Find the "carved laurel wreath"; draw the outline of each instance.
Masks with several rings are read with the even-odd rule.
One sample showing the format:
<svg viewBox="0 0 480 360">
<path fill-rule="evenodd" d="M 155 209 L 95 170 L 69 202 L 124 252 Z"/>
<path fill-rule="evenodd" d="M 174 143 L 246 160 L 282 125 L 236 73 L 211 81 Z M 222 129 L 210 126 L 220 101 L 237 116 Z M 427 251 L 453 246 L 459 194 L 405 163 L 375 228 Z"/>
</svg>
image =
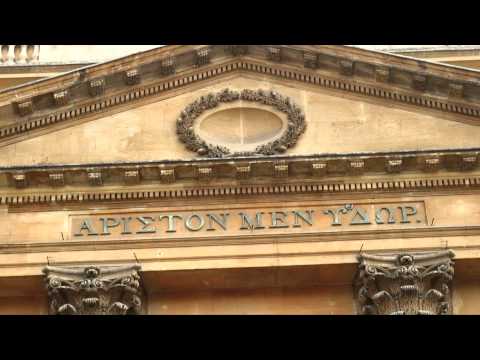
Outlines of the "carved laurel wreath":
<svg viewBox="0 0 480 360">
<path fill-rule="evenodd" d="M 177 120 L 177 133 L 181 141 L 186 144 L 187 149 L 197 152 L 199 155 L 214 158 L 241 156 L 273 155 L 283 153 L 289 148 L 293 147 L 300 136 L 306 129 L 305 117 L 299 106 L 293 103 L 290 98 L 284 97 L 273 91 L 267 92 L 263 90 L 256 90 L 256 91 L 245 89 L 241 93 L 227 89 L 215 94 L 210 94 L 201 97 L 194 102 L 190 104 L 181 112 L 180 116 Z M 228 103 L 241 100 L 255 102 L 257 102 L 275 107 L 278 110 L 287 114 L 288 120 L 288 125 L 282 136 L 274 141 L 259 146 L 252 152 L 239 152 L 233 153 L 227 148 L 223 146 L 208 144 L 195 133 L 194 128 L 194 121 L 205 111 L 215 108 L 221 103 Z"/>
</svg>

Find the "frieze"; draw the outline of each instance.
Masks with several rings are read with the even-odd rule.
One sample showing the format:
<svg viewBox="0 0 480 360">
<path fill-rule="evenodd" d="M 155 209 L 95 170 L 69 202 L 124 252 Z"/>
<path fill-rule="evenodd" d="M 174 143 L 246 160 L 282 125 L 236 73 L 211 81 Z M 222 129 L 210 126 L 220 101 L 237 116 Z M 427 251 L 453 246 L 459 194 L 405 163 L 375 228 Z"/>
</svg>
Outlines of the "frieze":
<svg viewBox="0 0 480 360">
<path fill-rule="evenodd" d="M 226 89 L 216 94 L 212 93 L 202 97 L 189 105 L 181 112 L 180 116 L 177 120 L 177 133 L 180 140 L 185 143 L 188 149 L 196 152 L 200 155 L 212 158 L 233 157 L 240 157 L 260 155 L 274 155 L 283 153 L 288 149 L 294 146 L 300 136 L 305 130 L 306 126 L 305 117 L 299 106 L 292 102 L 290 98 L 281 95 L 273 91 L 255 90 L 257 91 L 246 89 L 240 92 Z M 282 136 L 274 141 L 266 143 L 257 147 L 253 152 L 232 153 L 227 147 L 223 146 L 208 144 L 195 133 L 194 126 L 195 120 L 205 111 L 216 108 L 221 103 L 228 103 L 240 100 L 250 102 L 258 102 L 262 104 L 271 106 L 281 112 L 285 113 L 288 119 L 288 124 L 287 128 Z"/>
<path fill-rule="evenodd" d="M 325 205 L 316 203 L 294 207 L 287 206 L 267 208 L 233 206 L 221 209 L 204 207 L 198 210 L 155 211 L 75 215 L 70 216 L 70 229 L 69 239 L 92 238 L 103 240 L 151 236 L 163 238 L 197 236 L 193 234 L 204 236 L 220 236 L 237 235 L 243 233 L 268 234 L 281 233 L 285 230 L 304 233 L 319 232 L 354 231 L 414 228 L 420 228 L 428 226 L 424 202 L 382 203 L 360 203 Z"/>
</svg>

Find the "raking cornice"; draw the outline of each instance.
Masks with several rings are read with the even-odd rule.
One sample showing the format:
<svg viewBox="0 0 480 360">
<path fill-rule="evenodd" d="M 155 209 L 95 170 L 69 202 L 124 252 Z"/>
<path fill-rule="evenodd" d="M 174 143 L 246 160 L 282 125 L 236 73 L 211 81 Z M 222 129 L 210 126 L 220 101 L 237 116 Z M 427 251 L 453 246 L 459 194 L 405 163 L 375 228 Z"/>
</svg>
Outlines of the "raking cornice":
<svg viewBox="0 0 480 360">
<path fill-rule="evenodd" d="M 480 72 L 447 65 L 437 64 L 406 57 L 342 46 L 319 46 L 199 45 L 195 46 L 167 46 L 105 63 L 88 67 L 52 78 L 34 82 L 0 92 L 0 143 L 10 142 L 31 132 L 65 122 L 73 122 L 97 114 L 106 113 L 128 103 L 141 104 L 142 99 L 157 98 L 206 80 L 237 72 L 251 73 L 366 96 L 454 114 L 458 120 L 476 124 L 480 115 L 480 108 L 477 104 L 480 99 Z"/>
</svg>

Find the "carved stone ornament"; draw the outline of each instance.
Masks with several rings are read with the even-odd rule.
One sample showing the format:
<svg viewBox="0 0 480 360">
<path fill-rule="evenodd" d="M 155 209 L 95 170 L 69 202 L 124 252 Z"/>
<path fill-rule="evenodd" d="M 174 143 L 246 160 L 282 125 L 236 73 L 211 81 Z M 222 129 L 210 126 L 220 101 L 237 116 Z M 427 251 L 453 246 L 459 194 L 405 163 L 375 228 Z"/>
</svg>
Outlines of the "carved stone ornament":
<svg viewBox="0 0 480 360">
<path fill-rule="evenodd" d="M 305 117 L 300 107 L 292 102 L 290 98 L 281 95 L 273 91 L 268 92 L 263 90 L 245 90 L 239 92 L 226 89 L 216 94 L 212 93 L 202 97 L 189 105 L 181 112 L 180 116 L 177 120 L 177 133 L 180 140 L 187 145 L 187 149 L 197 152 L 199 155 L 214 158 L 267 155 L 274 155 L 282 153 L 296 144 L 299 137 L 305 131 L 306 127 Z M 205 111 L 213 109 L 223 103 L 229 103 L 241 100 L 251 102 L 257 102 L 271 106 L 287 115 L 288 119 L 288 126 L 281 137 L 271 142 L 260 145 L 252 152 L 240 152 L 233 153 L 226 147 L 207 143 L 196 134 L 194 128 L 194 121 Z"/>
<path fill-rule="evenodd" d="M 161 73 L 163 76 L 167 76 L 175 74 L 176 70 L 176 59 L 172 55 L 161 60 Z"/>
<path fill-rule="evenodd" d="M 17 111 L 20 116 L 24 116 L 32 114 L 34 110 L 33 107 L 33 103 L 31 99 L 25 99 L 27 100 L 20 101 L 15 103 Z"/>
<path fill-rule="evenodd" d="M 446 315 L 452 313 L 451 284 L 454 274 L 453 252 L 448 250 L 431 253 L 419 253 L 392 255 L 359 255 L 360 264 L 355 283 L 355 292 L 359 314 L 370 315 Z"/>
<path fill-rule="evenodd" d="M 63 90 L 53 93 L 53 99 L 56 106 L 63 106 L 67 104 L 69 100 L 69 94 L 68 90 Z"/>
<path fill-rule="evenodd" d="M 130 86 L 139 84 L 141 82 L 141 78 L 140 73 L 138 69 L 132 69 L 127 71 L 126 71 L 124 76 L 125 80 L 125 83 Z"/>
<path fill-rule="evenodd" d="M 89 84 L 89 94 L 93 97 L 101 95 L 105 92 L 105 79 L 103 78 L 98 78 L 100 79 L 95 79 L 90 81 Z"/>
<path fill-rule="evenodd" d="M 242 56 L 247 54 L 248 52 L 248 45 L 229 45 L 225 47 L 225 51 L 228 53 L 229 53 L 234 56 Z"/>
<path fill-rule="evenodd" d="M 65 268 L 48 266 L 43 270 L 50 303 L 50 314 L 55 315 L 131 315 L 140 314 L 142 306 L 142 293 L 140 284 L 139 265 L 123 266 L 101 267 L 91 266 L 75 268 Z"/>
</svg>

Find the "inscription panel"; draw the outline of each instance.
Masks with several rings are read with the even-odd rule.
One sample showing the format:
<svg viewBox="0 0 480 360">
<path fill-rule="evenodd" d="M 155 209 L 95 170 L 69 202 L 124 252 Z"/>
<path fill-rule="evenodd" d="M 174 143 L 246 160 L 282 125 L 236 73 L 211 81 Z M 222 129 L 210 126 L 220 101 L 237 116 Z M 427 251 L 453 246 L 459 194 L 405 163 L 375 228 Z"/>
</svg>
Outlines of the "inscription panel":
<svg viewBox="0 0 480 360">
<path fill-rule="evenodd" d="M 145 238 L 168 239 L 221 237 L 261 235 L 290 234 L 335 233 L 345 231 L 376 231 L 427 227 L 428 226 L 424 201 L 419 201 L 393 203 L 342 203 L 325 205 L 317 203 L 312 203 L 293 206 L 272 206 L 268 207 L 232 205 L 228 209 L 217 206 L 199 208 L 178 209 L 167 211 L 126 211 L 71 215 L 69 225 L 70 230 L 69 239 L 73 240 L 90 239 L 108 240 L 119 239 L 141 239 Z"/>
</svg>

